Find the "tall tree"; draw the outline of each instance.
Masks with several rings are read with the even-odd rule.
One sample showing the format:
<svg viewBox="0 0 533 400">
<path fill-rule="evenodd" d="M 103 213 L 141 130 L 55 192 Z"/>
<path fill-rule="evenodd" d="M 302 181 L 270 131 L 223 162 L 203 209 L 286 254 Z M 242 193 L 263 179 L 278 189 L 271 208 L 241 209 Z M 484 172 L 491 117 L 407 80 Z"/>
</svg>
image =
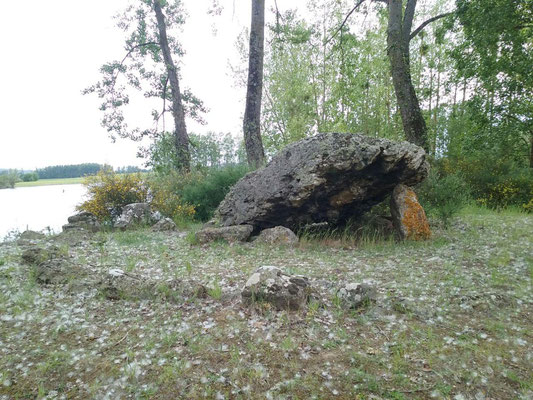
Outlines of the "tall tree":
<svg viewBox="0 0 533 400">
<path fill-rule="evenodd" d="M 464 39 L 455 52 L 458 72 L 463 79 L 475 82 L 477 89 L 473 94 L 470 102 L 473 117 L 479 127 L 477 134 L 480 141 L 487 144 L 493 152 L 496 148 L 499 157 L 515 158 L 523 162 L 526 158 L 533 169 L 533 71 L 532 67 L 533 51 L 533 2 L 529 0 L 493 0 L 489 2 L 480 0 L 456 0 L 458 20 L 464 32 Z M 490 30 L 486 25 L 490 20 Z"/>
<path fill-rule="evenodd" d="M 410 59 L 410 42 L 415 37 L 430 23 L 451 14 L 445 13 L 431 18 L 422 23 L 416 30 L 412 30 L 417 0 L 381 0 L 372 0 L 370 1 L 387 4 L 388 13 L 387 50 L 396 97 L 399 108 L 405 135 L 407 140 L 420 146 L 429 152 L 429 143 L 426 123 L 422 114 L 419 101 L 412 81 Z M 359 0 L 330 39 L 340 32 L 349 17 L 365 0 Z"/>
<path fill-rule="evenodd" d="M 130 5 L 122 15 L 118 16 L 118 27 L 127 33 L 125 49 L 126 53 L 122 59 L 105 64 L 101 67 L 102 80 L 84 90 L 84 94 L 96 92 L 103 101 L 100 108 L 104 113 L 102 124 L 108 131 L 113 139 L 117 136 L 137 140 L 147 137 L 158 140 L 165 131 L 165 114 L 171 113 L 174 124 L 173 132 L 175 151 L 177 155 L 176 168 L 189 171 L 190 165 L 189 141 L 185 121 L 185 114 L 202 122 L 200 113 L 205 111 L 202 103 L 187 90 L 181 92 L 178 70 L 173 57 L 182 55 L 183 51 L 175 38 L 168 35 L 168 32 L 184 23 L 180 0 L 137 0 L 134 5 Z M 162 105 L 152 110 L 153 126 L 146 128 L 130 128 L 124 114 L 124 107 L 130 103 L 130 93 L 129 88 L 143 93 L 135 98 L 160 99 Z"/>
<path fill-rule="evenodd" d="M 265 14 L 265 0 L 252 0 L 251 25 L 249 47 L 249 58 L 248 79 L 246 103 L 243 125 L 244 139 L 248 162 L 251 168 L 259 168 L 264 162 L 265 158 L 260 129 L 261 115 L 261 106 L 263 83 L 264 38 Z"/>
<path fill-rule="evenodd" d="M 174 138 L 176 151 L 178 158 L 179 166 L 184 170 L 188 171 L 190 167 L 189 139 L 185 122 L 185 117 L 176 65 L 173 60 L 168 40 L 165 19 L 161 6 L 161 0 L 153 0 L 153 6 L 156 16 L 159 35 L 159 43 L 163 56 L 168 78 L 171 88 L 172 115 L 174 120 L 175 130 Z"/>
</svg>

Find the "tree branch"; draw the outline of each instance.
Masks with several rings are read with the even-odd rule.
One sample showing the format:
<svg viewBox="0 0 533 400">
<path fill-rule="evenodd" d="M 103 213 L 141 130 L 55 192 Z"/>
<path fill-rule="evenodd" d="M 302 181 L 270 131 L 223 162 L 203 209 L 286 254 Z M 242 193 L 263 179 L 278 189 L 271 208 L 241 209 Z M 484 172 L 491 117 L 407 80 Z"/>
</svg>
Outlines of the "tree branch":
<svg viewBox="0 0 533 400">
<path fill-rule="evenodd" d="M 403 21 L 402 27 L 403 37 L 404 42 L 407 46 L 410 40 L 410 33 L 411 33 L 414 16 L 417 2 L 417 0 L 408 0 L 406 6 Z"/>
<path fill-rule="evenodd" d="M 134 46 L 129 49 L 127 53 L 121 61 L 119 65 L 119 68 L 117 68 L 117 72 L 115 76 L 113 78 L 112 82 L 111 90 L 113 90 L 119 74 L 120 74 L 120 67 L 122 67 L 127 58 L 137 49 L 145 46 L 152 45 L 160 45 L 156 42 L 145 42 L 147 43 L 142 43 Z"/>
<path fill-rule="evenodd" d="M 365 0 L 359 0 L 358 2 L 346 16 L 342 23 L 330 37 L 325 41 L 324 45 L 327 45 L 342 29 L 346 23 L 349 18 L 356 10 Z"/>
<path fill-rule="evenodd" d="M 439 19 L 446 17 L 455 13 L 455 11 L 451 11 L 453 12 L 449 12 L 438 15 L 427 20 L 422 23 L 416 30 L 411 33 L 409 37 L 409 41 L 411 40 L 415 37 L 429 24 Z"/>
</svg>

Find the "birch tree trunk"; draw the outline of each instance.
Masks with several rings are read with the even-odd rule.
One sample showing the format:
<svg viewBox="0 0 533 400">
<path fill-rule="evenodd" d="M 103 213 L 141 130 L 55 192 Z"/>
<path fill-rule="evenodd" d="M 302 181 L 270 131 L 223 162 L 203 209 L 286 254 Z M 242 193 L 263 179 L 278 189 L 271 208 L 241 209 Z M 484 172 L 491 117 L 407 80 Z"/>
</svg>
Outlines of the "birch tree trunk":
<svg viewBox="0 0 533 400">
<path fill-rule="evenodd" d="M 253 168 L 258 168 L 264 163 L 265 158 L 260 129 L 261 106 L 263 79 L 264 37 L 264 26 L 265 0 L 252 0 L 252 11 L 250 36 L 249 57 L 248 83 L 247 88 L 246 105 L 243 124 L 244 139 L 248 164 Z"/>
<path fill-rule="evenodd" d="M 165 18 L 162 11 L 160 0 L 153 0 L 153 5 L 156 16 L 159 33 L 159 43 L 162 51 L 171 89 L 172 105 L 172 111 L 175 127 L 174 135 L 175 147 L 179 165 L 178 166 L 180 170 L 189 171 L 190 167 L 189 139 L 185 122 L 185 118 L 176 66 L 175 65 L 172 58 L 167 36 Z"/>
</svg>

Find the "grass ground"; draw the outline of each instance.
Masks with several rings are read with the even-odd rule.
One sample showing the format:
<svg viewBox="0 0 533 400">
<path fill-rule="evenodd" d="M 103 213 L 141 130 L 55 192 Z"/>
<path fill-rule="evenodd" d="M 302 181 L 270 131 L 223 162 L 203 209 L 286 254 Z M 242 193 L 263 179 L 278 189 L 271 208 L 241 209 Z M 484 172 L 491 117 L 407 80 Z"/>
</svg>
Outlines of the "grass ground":
<svg viewBox="0 0 533 400">
<path fill-rule="evenodd" d="M 147 230 L 98 234 L 85 237 L 64 236 L 50 237 L 37 246 L 57 245 L 70 263 L 94 278 L 89 284 L 79 276 L 66 285 L 50 286 L 37 284 L 31 267 L 21 264 L 20 254 L 29 244 L 10 242 L 0 246 L 0 399 L 48 398 L 261 399 L 532 399 L 533 390 L 533 214 L 483 212 L 472 208 L 455 220 L 447 231 L 435 226 L 431 241 L 401 243 L 371 236 L 361 241 L 349 237 L 303 238 L 297 248 L 218 243 L 202 246 L 194 245 L 190 233 L 153 233 Z M 307 275 L 316 291 L 306 309 L 298 312 L 277 312 L 264 305 L 246 309 L 240 302 L 240 290 L 253 270 L 262 265 L 275 265 L 290 273 Z M 334 291 L 344 282 L 372 280 L 380 292 L 377 303 L 363 310 L 350 311 L 339 308 Z M 141 286 L 151 288 L 147 296 L 124 292 L 115 300 L 107 300 L 96 283 L 113 267 L 129 272 Z M 208 286 L 207 297 L 186 294 L 175 289 L 195 281 Z"/>
<path fill-rule="evenodd" d="M 79 184 L 83 183 L 85 178 L 80 177 L 78 178 L 74 178 L 52 179 L 40 179 L 36 181 L 30 182 L 20 182 L 16 183 L 15 187 L 31 187 L 35 186 L 58 185 Z"/>
</svg>

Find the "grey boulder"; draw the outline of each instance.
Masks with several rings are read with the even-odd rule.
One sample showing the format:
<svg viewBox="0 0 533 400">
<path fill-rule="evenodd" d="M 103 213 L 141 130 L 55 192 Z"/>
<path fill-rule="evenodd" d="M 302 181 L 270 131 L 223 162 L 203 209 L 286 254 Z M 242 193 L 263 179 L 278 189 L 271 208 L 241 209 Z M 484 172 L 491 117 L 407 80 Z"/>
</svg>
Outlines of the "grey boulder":
<svg viewBox="0 0 533 400">
<path fill-rule="evenodd" d="M 173 231 L 177 230 L 177 227 L 173 220 L 169 218 L 161 218 L 157 223 L 152 226 L 152 231 L 157 232 L 164 232 Z"/>
<path fill-rule="evenodd" d="M 310 292 L 310 287 L 308 279 L 302 276 L 292 276 L 273 266 L 262 266 L 255 271 L 249 278 L 241 292 L 242 301 L 246 305 L 251 305 L 258 302 L 265 302 L 271 304 L 276 310 L 298 310 L 306 305 Z"/>
<path fill-rule="evenodd" d="M 277 226 L 277 227 L 266 229 L 262 231 L 256 239 L 254 243 L 262 243 L 272 245 L 280 245 L 293 246 L 298 243 L 298 238 L 293 231 L 285 227 L 281 226 Z"/>
<path fill-rule="evenodd" d="M 63 232 L 75 231 L 83 230 L 92 232 L 96 232 L 100 230 L 101 226 L 95 215 L 89 212 L 81 212 L 68 217 L 68 224 L 62 226 Z"/>
<path fill-rule="evenodd" d="M 150 224 L 152 221 L 152 213 L 150 208 L 150 204 L 146 203 L 134 203 L 124 206 L 121 214 L 113 224 L 114 228 L 124 230 L 137 227 L 137 226 Z"/>
<path fill-rule="evenodd" d="M 374 285 L 366 283 L 347 283 L 337 291 L 337 297 L 344 308 L 353 309 L 358 309 L 376 302 L 377 298 L 377 291 Z"/>
<path fill-rule="evenodd" d="M 424 150 L 416 145 L 406 142 L 396 142 L 357 134 L 327 133 L 314 136 L 289 145 L 281 151 L 264 167 L 248 174 L 233 187 L 218 208 L 212 222 L 218 226 L 252 225 L 256 231 L 281 225 L 294 230 L 306 225 L 324 222 L 339 224 L 353 217 L 357 218 L 385 199 L 399 183 L 414 185 L 426 178 L 429 168 Z"/>
</svg>

